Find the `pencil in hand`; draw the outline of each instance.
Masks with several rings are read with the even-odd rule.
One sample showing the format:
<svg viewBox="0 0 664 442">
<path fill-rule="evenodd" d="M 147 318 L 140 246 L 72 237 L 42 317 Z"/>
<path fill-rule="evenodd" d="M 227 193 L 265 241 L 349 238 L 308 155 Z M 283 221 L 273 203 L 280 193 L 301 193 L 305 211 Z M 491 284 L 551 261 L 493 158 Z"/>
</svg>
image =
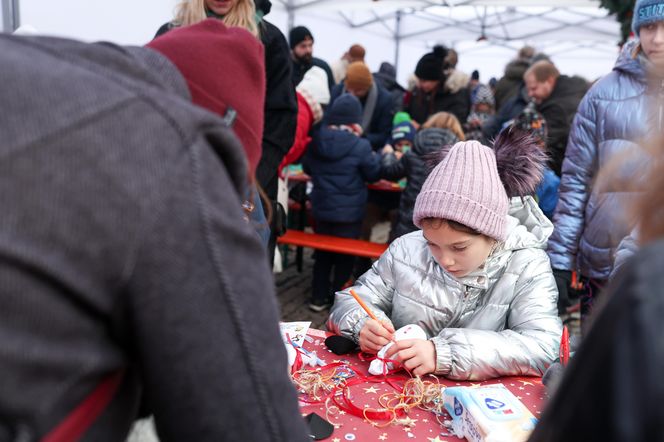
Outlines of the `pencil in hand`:
<svg viewBox="0 0 664 442">
<path fill-rule="evenodd" d="M 364 310 L 369 316 L 372 319 L 376 321 L 390 334 L 394 333 L 394 331 L 389 329 L 383 321 L 379 320 L 375 315 L 365 303 L 353 289 L 350 289 L 350 293 L 358 303 Z"/>
<path fill-rule="evenodd" d="M 350 289 L 350 293 L 358 303 L 365 311 L 369 316 L 370 318 L 380 322 L 373 312 L 370 309 L 353 289 Z"/>
</svg>

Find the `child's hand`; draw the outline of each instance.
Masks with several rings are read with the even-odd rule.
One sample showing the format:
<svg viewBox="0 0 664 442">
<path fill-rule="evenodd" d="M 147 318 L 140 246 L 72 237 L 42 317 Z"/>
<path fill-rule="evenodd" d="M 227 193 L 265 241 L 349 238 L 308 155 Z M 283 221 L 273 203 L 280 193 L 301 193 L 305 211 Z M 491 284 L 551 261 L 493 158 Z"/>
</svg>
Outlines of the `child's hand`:
<svg viewBox="0 0 664 442">
<path fill-rule="evenodd" d="M 392 340 L 395 331 L 393 326 L 389 320 L 384 320 L 379 322 L 370 318 L 359 332 L 359 344 L 362 351 L 375 354 L 384 346 L 388 344 Z"/>
<path fill-rule="evenodd" d="M 389 144 L 387 144 L 383 147 L 382 152 L 382 154 L 387 154 L 392 153 L 394 152 L 394 148 Z"/>
<path fill-rule="evenodd" d="M 398 341 L 388 349 L 385 355 L 385 359 L 392 359 L 397 361 L 415 376 L 422 376 L 434 372 L 436 368 L 436 351 L 433 342 L 429 340 L 415 339 L 404 340 Z"/>
<path fill-rule="evenodd" d="M 400 160 L 401 158 L 404 154 L 404 153 L 400 151 L 397 151 L 394 153 L 397 160 Z"/>
</svg>

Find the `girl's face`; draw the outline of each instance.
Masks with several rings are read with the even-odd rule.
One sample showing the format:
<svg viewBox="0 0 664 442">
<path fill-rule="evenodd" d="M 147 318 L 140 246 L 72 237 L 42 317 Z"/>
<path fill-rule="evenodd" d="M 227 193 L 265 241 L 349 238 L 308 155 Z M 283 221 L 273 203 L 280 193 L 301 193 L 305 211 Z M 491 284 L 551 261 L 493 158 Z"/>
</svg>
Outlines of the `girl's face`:
<svg viewBox="0 0 664 442">
<path fill-rule="evenodd" d="M 205 4 L 206 8 L 215 14 L 223 16 L 229 13 L 229 12 L 235 5 L 239 0 L 205 0 Z"/>
<path fill-rule="evenodd" d="M 422 226 L 424 235 L 434 259 L 446 271 L 455 277 L 460 278 L 469 274 L 479 268 L 487 259 L 496 240 L 483 235 L 475 235 L 452 229 L 447 222 L 443 221 L 436 227 L 437 223 L 425 222 Z"/>
<path fill-rule="evenodd" d="M 645 54 L 648 58 L 656 67 L 660 69 L 664 68 L 664 21 L 659 21 L 653 23 L 647 24 L 640 27 L 639 35 L 641 46 Z"/>
</svg>

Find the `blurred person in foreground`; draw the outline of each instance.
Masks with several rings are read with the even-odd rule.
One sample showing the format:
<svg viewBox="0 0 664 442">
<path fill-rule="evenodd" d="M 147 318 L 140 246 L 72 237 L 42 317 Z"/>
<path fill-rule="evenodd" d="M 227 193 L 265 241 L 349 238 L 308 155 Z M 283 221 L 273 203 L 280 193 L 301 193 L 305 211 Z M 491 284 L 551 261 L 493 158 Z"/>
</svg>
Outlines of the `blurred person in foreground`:
<svg viewBox="0 0 664 442">
<path fill-rule="evenodd" d="M 241 203 L 248 181 L 247 158 L 228 121 L 191 103 L 195 92 L 175 65 L 155 50 L 109 44 L 86 44 L 65 39 L 0 36 L 0 98 L 4 112 L 0 124 L 0 203 L 4 209 L 0 229 L 0 349 L 0 440 L 124 440 L 142 402 L 153 415 L 160 440 L 240 440 L 307 441 L 307 431 L 298 411 L 296 394 L 286 372 L 287 360 L 279 333 L 271 275 L 255 232 L 243 218 Z M 254 78 L 262 78 L 263 47 L 243 29 L 226 29 L 220 21 L 210 20 L 217 29 L 200 40 L 212 53 L 231 50 L 243 55 L 235 60 Z M 245 92 L 262 103 L 262 80 L 247 84 Z M 249 129 L 261 135 L 260 119 L 249 119 Z M 85 421 L 72 420 L 83 413 Z"/>
<path fill-rule="evenodd" d="M 664 441 L 664 384 L 661 379 L 664 368 L 664 329 L 661 324 L 664 313 L 664 193 L 664 145 L 660 136 L 650 163 L 652 169 L 643 177 L 640 172 L 637 176 L 647 184 L 647 190 L 636 197 L 636 214 L 639 221 L 638 239 L 642 249 L 624 263 L 600 300 L 591 318 L 591 325 L 579 349 L 572 359 L 530 439 L 531 442 L 542 442 L 568 440 L 613 442 L 636 441 Z M 612 175 L 606 178 L 610 182 L 618 178 Z"/>
</svg>

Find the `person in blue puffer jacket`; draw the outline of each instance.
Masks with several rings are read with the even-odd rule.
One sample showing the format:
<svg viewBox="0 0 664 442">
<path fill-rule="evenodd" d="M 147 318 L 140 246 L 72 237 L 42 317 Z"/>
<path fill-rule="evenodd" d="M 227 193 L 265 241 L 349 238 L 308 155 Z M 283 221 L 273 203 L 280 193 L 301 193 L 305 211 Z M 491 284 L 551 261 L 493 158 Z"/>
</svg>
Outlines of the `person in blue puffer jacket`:
<svg viewBox="0 0 664 442">
<path fill-rule="evenodd" d="M 572 126 L 562 170 L 559 200 L 553 219 L 555 230 L 549 241 L 548 252 L 558 285 L 562 305 L 566 302 L 571 270 L 578 270 L 585 285 L 584 292 L 581 296 L 581 325 L 591 310 L 594 296 L 608 280 L 614 266 L 615 253 L 621 240 L 630 234 L 633 227 L 625 217 L 628 202 L 635 197 L 634 193 L 616 186 L 607 190 L 594 185 L 597 174 L 612 158 L 623 155 L 618 176 L 634 176 L 636 170 L 647 168 L 647 157 L 644 150 L 637 143 L 652 132 L 662 131 L 662 108 L 656 113 L 656 96 L 664 93 L 664 81 L 661 74 L 664 63 L 664 20 L 664 1 L 639 0 L 634 10 L 633 29 L 639 39 L 627 43 L 622 50 L 612 72 L 598 81 L 583 98 Z M 648 78 L 652 75 L 659 78 L 653 90 Z"/>
<path fill-rule="evenodd" d="M 314 135 L 314 142 L 304 158 L 303 165 L 305 172 L 312 177 L 313 187 L 311 198 L 316 233 L 356 239 L 360 237 L 368 194 L 366 183 L 378 180 L 380 176 L 380 162 L 377 154 L 373 153 L 371 145 L 368 140 L 361 138 L 362 107 L 359 100 L 351 94 L 343 94 L 333 102 L 323 120 L 323 126 L 318 133 Z M 340 290 L 351 274 L 354 263 L 354 258 L 343 254 L 317 251 L 313 270 L 312 297 L 309 307 L 315 311 L 321 311 L 330 306 L 335 292 Z M 333 272 L 332 282 L 329 275 Z"/>
</svg>

